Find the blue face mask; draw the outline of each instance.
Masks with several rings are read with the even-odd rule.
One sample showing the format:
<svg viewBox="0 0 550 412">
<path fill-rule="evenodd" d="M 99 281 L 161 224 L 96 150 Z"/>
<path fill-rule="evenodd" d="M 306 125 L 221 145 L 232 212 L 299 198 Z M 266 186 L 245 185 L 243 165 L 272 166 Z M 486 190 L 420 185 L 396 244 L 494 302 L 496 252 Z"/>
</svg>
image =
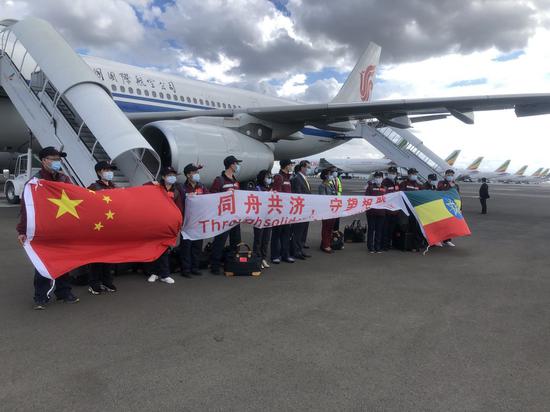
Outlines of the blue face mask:
<svg viewBox="0 0 550 412">
<path fill-rule="evenodd" d="M 448 182 L 452 182 L 454 180 L 454 176 L 450 175 L 446 175 L 448 176 L 445 176 L 445 178 Z"/>
<path fill-rule="evenodd" d="M 374 180 L 375 184 L 380 185 L 382 183 L 383 179 L 381 178 L 375 178 Z"/>
<path fill-rule="evenodd" d="M 114 172 L 112 171 L 107 171 L 102 173 L 102 178 L 107 181 L 112 181 L 114 177 Z"/>
<path fill-rule="evenodd" d="M 239 173 L 241 168 L 240 164 L 238 164 L 236 165 L 235 174 L 238 174 Z"/>
<path fill-rule="evenodd" d="M 176 183 L 177 179 L 178 178 L 174 175 L 170 175 L 165 177 L 165 182 L 169 184 L 173 184 Z"/>
<path fill-rule="evenodd" d="M 417 181 L 417 177 L 418 179 L 417 175 L 409 175 L 409 180 L 413 181 Z"/>
<path fill-rule="evenodd" d="M 397 176 L 394 174 L 388 174 L 387 177 L 391 180 L 395 180 Z"/>
<path fill-rule="evenodd" d="M 200 181 L 200 176 L 197 172 L 197 174 L 195 174 L 192 176 L 192 180 L 197 183 L 201 182 Z"/>
<path fill-rule="evenodd" d="M 268 178 L 264 179 L 265 184 L 269 186 L 269 184 L 270 186 L 272 182 L 272 178 Z"/>
<path fill-rule="evenodd" d="M 55 172 L 59 172 L 62 168 L 62 166 L 61 161 L 57 160 L 50 162 L 50 168 Z"/>
</svg>

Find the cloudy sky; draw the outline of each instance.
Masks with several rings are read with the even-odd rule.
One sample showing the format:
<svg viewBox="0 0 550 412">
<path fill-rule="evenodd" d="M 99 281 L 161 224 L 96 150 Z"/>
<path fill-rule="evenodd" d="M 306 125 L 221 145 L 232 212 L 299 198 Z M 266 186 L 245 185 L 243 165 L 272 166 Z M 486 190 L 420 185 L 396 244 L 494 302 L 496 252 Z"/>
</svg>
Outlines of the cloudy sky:
<svg viewBox="0 0 550 412">
<path fill-rule="evenodd" d="M 329 101 L 337 92 L 370 40 L 382 46 L 381 64 L 378 68 L 374 99 L 383 99 L 535 92 L 550 92 L 550 12 L 550 0 L 344 0 L 336 2 L 327 0 L 0 0 L 0 18 L 23 18 L 31 14 L 49 20 L 79 52 L 222 84 L 232 85 L 305 102 Z M 512 159 L 511 170 L 528 163 L 531 171 L 540 166 L 550 166 L 550 144 L 546 134 L 550 127 L 550 115 L 519 119 L 511 112 L 476 113 L 476 125 L 467 126 L 454 119 L 420 124 L 413 131 L 434 151 L 444 157 L 454 149 L 463 149 L 459 164 L 464 164 L 482 154 L 487 160 L 485 167 L 495 167 L 508 157 Z M 353 156 L 372 154 L 373 149 L 363 142 L 356 141 L 333 150 L 328 156 Z"/>
</svg>

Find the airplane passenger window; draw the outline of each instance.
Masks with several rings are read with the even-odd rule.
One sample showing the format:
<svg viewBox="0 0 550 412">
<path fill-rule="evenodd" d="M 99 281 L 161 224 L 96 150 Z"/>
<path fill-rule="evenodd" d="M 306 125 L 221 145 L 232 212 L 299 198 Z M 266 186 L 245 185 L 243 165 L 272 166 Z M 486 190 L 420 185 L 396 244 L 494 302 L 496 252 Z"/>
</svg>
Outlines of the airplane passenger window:
<svg viewBox="0 0 550 412">
<path fill-rule="evenodd" d="M 139 95 L 141 95 L 142 94 L 141 89 L 137 88 L 139 89 L 136 89 L 136 93 Z"/>
<path fill-rule="evenodd" d="M 205 100 L 205 103 L 208 107 L 210 104 L 208 100 Z"/>
<path fill-rule="evenodd" d="M 200 105 L 204 105 L 203 99 L 201 99 L 199 100 L 200 104 Z"/>
<path fill-rule="evenodd" d="M 224 103 L 222 103 L 223 108 L 226 108 L 226 104 Z"/>
<path fill-rule="evenodd" d="M 112 91 L 115 91 L 116 93 L 117 89 L 116 85 L 112 84 L 111 87 Z"/>
<path fill-rule="evenodd" d="M 193 103 L 197 104 L 195 103 L 197 103 L 197 99 L 195 98 L 193 98 Z"/>
<path fill-rule="evenodd" d="M 159 97 L 160 99 L 164 99 L 164 94 L 161 92 L 159 92 Z"/>
<path fill-rule="evenodd" d="M 183 96 L 179 96 L 181 102 L 184 102 L 185 100 Z"/>
<path fill-rule="evenodd" d="M 220 102 L 216 102 L 218 108 L 222 107 L 221 106 Z"/>
<path fill-rule="evenodd" d="M 171 95 L 169 94 L 166 95 L 167 100 L 171 100 Z"/>
<path fill-rule="evenodd" d="M 146 88 L 144 91 L 144 95 L 147 96 L 149 96 L 149 92 Z"/>
<path fill-rule="evenodd" d="M 187 96 L 187 97 L 186 99 L 189 104 L 191 102 L 191 98 Z"/>
<path fill-rule="evenodd" d="M 178 96 L 174 94 L 173 97 L 173 98 L 176 102 L 178 100 Z"/>
<path fill-rule="evenodd" d="M 152 97 L 157 97 L 157 95 L 156 91 L 152 91 L 151 94 L 152 92 Z"/>
<path fill-rule="evenodd" d="M 124 93 L 125 91 L 125 87 L 124 86 L 120 86 L 120 92 Z"/>
<path fill-rule="evenodd" d="M 128 91 L 130 94 L 133 94 L 133 89 L 134 88 L 130 87 L 129 86 Z"/>
</svg>

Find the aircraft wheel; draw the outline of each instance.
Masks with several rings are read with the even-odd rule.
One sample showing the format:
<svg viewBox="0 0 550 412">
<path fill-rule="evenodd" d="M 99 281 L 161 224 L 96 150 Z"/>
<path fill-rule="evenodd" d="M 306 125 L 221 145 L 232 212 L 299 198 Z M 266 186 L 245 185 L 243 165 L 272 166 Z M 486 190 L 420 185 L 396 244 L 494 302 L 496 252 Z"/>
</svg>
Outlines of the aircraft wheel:
<svg viewBox="0 0 550 412">
<path fill-rule="evenodd" d="M 5 192 L 8 203 L 13 204 L 17 204 L 20 202 L 20 198 L 15 193 L 15 189 L 12 183 L 10 182 L 11 183 L 7 183 L 6 190 Z"/>
</svg>

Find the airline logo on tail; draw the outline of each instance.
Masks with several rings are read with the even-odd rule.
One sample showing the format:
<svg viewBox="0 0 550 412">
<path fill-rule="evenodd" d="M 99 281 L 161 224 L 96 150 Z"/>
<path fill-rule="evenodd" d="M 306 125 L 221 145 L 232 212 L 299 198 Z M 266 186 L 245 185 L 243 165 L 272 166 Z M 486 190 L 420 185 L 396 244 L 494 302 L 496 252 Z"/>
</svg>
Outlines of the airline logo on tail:
<svg viewBox="0 0 550 412">
<path fill-rule="evenodd" d="M 461 151 L 459 150 L 455 150 L 445 160 L 449 166 L 454 166 L 455 163 Z"/>
<path fill-rule="evenodd" d="M 366 70 L 361 71 L 360 76 L 360 95 L 362 101 L 369 101 L 373 87 L 373 80 L 376 69 L 376 65 L 369 65 Z"/>
<path fill-rule="evenodd" d="M 540 168 L 534 172 L 532 176 L 533 177 L 538 177 L 540 176 L 542 171 L 543 171 L 543 168 Z"/>
<path fill-rule="evenodd" d="M 483 159 L 483 157 L 479 157 L 469 166 L 468 166 L 467 170 L 472 171 L 474 171 L 478 169 Z"/>
<path fill-rule="evenodd" d="M 525 172 L 528 166 L 526 165 L 525 165 L 516 172 L 516 176 L 523 176 L 524 172 Z"/>
<path fill-rule="evenodd" d="M 549 174 L 550 170 L 548 167 L 547 169 L 546 169 L 541 173 L 540 177 L 545 177 Z"/>
<path fill-rule="evenodd" d="M 512 160 L 507 160 L 498 168 L 497 168 L 496 172 L 499 173 L 505 173 L 511 161 Z"/>
</svg>

